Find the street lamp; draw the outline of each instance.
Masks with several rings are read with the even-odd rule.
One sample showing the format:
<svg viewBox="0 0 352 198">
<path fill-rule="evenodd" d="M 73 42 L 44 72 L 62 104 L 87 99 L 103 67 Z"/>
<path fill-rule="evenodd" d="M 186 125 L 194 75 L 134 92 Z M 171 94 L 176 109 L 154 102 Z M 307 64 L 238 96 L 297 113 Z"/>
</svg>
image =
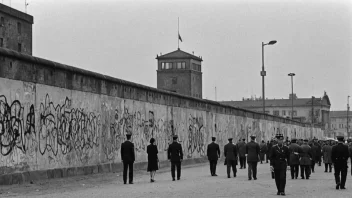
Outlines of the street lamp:
<svg viewBox="0 0 352 198">
<path fill-rule="evenodd" d="M 292 104 L 291 118 L 293 121 L 293 76 L 295 76 L 295 74 L 293 73 L 289 73 L 288 76 L 291 76 L 291 80 L 292 92 L 291 96 Z"/>
<path fill-rule="evenodd" d="M 347 99 L 347 137 L 349 137 L 349 114 L 348 116 L 349 112 L 349 100 L 350 96 L 348 96 Z"/>
<path fill-rule="evenodd" d="M 270 41 L 271 42 L 264 44 L 262 41 L 262 69 L 261 73 L 262 79 L 262 91 L 263 107 L 263 112 L 265 115 L 265 91 L 264 78 L 266 75 L 266 71 L 264 69 L 264 46 L 267 45 L 272 45 L 278 42 L 275 40 L 274 40 Z"/>
</svg>

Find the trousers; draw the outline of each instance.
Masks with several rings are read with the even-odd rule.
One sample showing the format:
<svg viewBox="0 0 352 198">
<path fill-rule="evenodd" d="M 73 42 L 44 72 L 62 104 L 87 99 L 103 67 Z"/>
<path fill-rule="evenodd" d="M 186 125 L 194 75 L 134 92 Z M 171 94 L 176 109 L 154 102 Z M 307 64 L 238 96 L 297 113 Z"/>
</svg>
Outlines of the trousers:
<svg viewBox="0 0 352 198">
<path fill-rule="evenodd" d="M 236 160 L 227 160 L 227 173 L 228 177 L 230 177 L 231 169 L 232 166 L 232 170 L 235 178 L 237 172 L 236 165 Z"/>
<path fill-rule="evenodd" d="M 300 165 L 301 169 L 301 177 L 304 178 L 306 177 L 307 178 L 311 177 L 310 176 L 311 166 L 307 165 Z"/>
<path fill-rule="evenodd" d="M 240 157 L 240 168 L 246 168 L 246 157 L 244 156 L 245 157 Z"/>
<path fill-rule="evenodd" d="M 315 164 L 316 163 L 313 159 L 312 162 L 311 168 L 312 172 L 314 172 Z"/>
<path fill-rule="evenodd" d="M 329 167 L 329 172 L 331 172 L 332 168 L 332 164 L 330 163 L 325 163 L 325 172 L 327 172 L 328 171 L 328 167 Z"/>
<path fill-rule="evenodd" d="M 216 173 L 217 160 L 209 160 L 210 164 L 210 169 L 211 175 L 217 174 Z"/>
<path fill-rule="evenodd" d="M 298 164 L 296 165 L 290 165 L 291 177 L 293 179 L 298 177 L 299 169 L 299 165 Z"/>
<path fill-rule="evenodd" d="M 129 169 L 129 182 L 133 182 L 133 162 L 127 162 L 123 161 L 123 180 L 125 184 L 127 181 L 127 172 Z"/>
<path fill-rule="evenodd" d="M 285 192 L 286 178 L 286 174 L 287 168 L 283 168 L 279 169 L 274 169 L 275 178 L 275 182 L 277 187 L 278 192 Z"/>
<path fill-rule="evenodd" d="M 175 177 L 175 168 L 177 168 L 177 178 L 180 178 L 181 176 L 181 162 L 171 162 L 171 173 L 173 180 Z"/>
<path fill-rule="evenodd" d="M 253 174 L 253 178 L 255 178 L 256 180 L 257 176 L 256 178 L 257 174 L 257 162 L 248 162 L 248 178 L 250 179 L 252 178 L 252 174 Z"/>
<path fill-rule="evenodd" d="M 345 163 L 335 163 L 334 165 L 335 175 L 334 173 L 335 177 L 335 180 L 336 184 L 340 184 L 341 187 L 345 187 L 346 180 L 347 176 L 347 162 Z M 340 176 L 341 174 L 341 178 L 340 180 Z"/>
</svg>

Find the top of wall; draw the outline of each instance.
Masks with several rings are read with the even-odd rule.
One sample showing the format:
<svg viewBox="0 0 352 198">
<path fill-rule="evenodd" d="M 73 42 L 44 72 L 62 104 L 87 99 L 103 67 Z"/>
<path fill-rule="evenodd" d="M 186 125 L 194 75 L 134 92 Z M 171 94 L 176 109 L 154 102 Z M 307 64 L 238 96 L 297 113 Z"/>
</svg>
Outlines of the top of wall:
<svg viewBox="0 0 352 198">
<path fill-rule="evenodd" d="M 2 12 L 11 16 L 15 17 L 19 19 L 21 19 L 31 24 L 33 24 L 33 16 L 29 15 L 18 10 L 12 8 L 0 3 L 0 12 Z"/>
<path fill-rule="evenodd" d="M 69 89 L 113 96 L 129 99 L 185 108 L 196 109 L 206 111 L 211 111 L 215 113 L 228 114 L 246 117 L 250 118 L 274 121 L 302 126 L 309 127 L 310 125 L 277 116 L 266 114 L 243 109 L 221 104 L 215 101 L 196 98 L 150 87 L 97 73 L 63 64 L 40 58 L 29 55 L 19 53 L 19 52 L 4 48 L 0 48 L 0 57 L 2 57 L 0 67 L 0 77 L 30 82 Z M 11 68 L 5 65 L 10 61 Z M 5 57 L 10 59 L 6 61 Z"/>
</svg>

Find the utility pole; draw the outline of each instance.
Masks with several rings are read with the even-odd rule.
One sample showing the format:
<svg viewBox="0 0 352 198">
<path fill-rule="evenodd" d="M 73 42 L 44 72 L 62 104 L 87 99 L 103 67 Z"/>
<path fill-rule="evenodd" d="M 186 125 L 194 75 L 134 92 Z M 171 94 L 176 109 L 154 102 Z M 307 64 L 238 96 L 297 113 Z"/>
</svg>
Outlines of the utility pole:
<svg viewBox="0 0 352 198">
<path fill-rule="evenodd" d="M 349 137 L 349 100 L 350 96 L 348 96 L 347 99 L 347 128 L 346 126 L 347 130 L 347 137 Z"/>
<path fill-rule="evenodd" d="M 314 124 L 314 96 L 312 96 L 312 127 Z"/>
</svg>

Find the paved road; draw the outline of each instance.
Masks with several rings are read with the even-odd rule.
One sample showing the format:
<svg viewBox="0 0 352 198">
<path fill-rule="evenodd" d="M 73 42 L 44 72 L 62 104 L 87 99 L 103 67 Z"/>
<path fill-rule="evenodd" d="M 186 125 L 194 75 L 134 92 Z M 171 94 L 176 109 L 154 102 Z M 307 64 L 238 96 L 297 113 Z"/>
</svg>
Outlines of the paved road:
<svg viewBox="0 0 352 198">
<path fill-rule="evenodd" d="M 170 172 L 166 169 L 160 170 L 156 176 L 156 183 L 150 183 L 148 173 L 144 172 L 137 172 L 133 185 L 123 185 L 120 173 L 110 173 L 51 180 L 43 181 L 39 183 L 22 185 L 4 186 L 0 186 L 0 197 L 48 197 L 52 198 L 65 197 L 82 197 L 86 198 L 93 197 L 130 197 L 128 198 L 147 197 L 153 198 L 162 197 L 255 197 L 277 197 L 276 193 L 277 191 L 274 182 L 271 178 L 268 164 L 258 164 L 258 180 L 247 181 L 247 169 L 239 169 L 236 178 L 227 178 L 225 167 L 222 163 L 218 165 L 218 177 L 210 177 L 208 164 L 201 164 L 185 167 L 182 169 L 181 181 L 171 181 L 171 177 Z M 341 197 L 352 197 L 352 180 L 350 175 L 348 175 L 347 184 L 347 190 L 335 190 L 334 185 L 333 173 L 324 173 L 323 167 L 316 167 L 316 171 L 309 180 L 296 179 L 298 180 L 291 180 L 288 170 L 287 178 L 286 197 L 332 197 L 336 198 Z"/>
</svg>

